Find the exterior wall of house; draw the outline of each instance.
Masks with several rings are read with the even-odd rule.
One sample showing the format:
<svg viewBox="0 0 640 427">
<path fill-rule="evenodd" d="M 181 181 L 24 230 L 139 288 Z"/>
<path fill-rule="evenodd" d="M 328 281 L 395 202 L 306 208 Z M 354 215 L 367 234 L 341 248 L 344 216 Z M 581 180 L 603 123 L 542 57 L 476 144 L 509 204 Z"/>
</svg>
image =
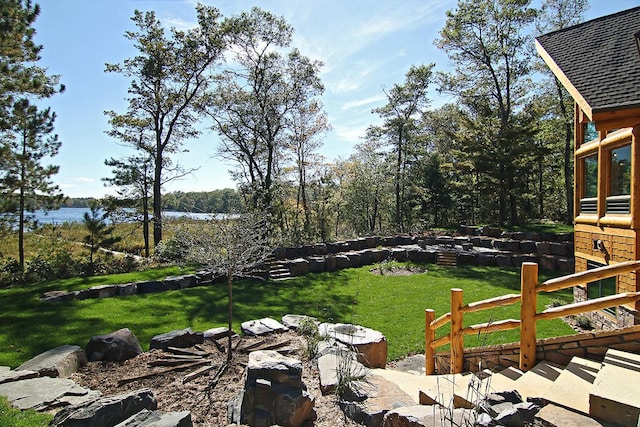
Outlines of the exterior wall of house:
<svg viewBox="0 0 640 427">
<path fill-rule="evenodd" d="M 609 137 L 607 131 L 600 131 L 598 140 L 586 142 L 584 134 L 584 115 L 578 111 L 576 115 L 575 199 L 576 203 L 576 213 L 574 231 L 575 271 L 579 272 L 588 270 L 588 261 L 604 265 L 640 259 L 638 219 L 640 215 L 640 192 L 638 188 L 640 178 L 637 173 L 640 168 L 637 134 L 639 127 L 617 132 Z M 609 157 L 610 150 L 625 144 L 632 144 L 630 211 L 626 214 L 607 214 L 606 207 L 611 179 L 611 169 Z M 640 324 L 640 302 L 616 308 L 615 314 L 601 310 L 590 314 L 595 326 L 602 328 L 615 328 Z M 582 158 L 597 152 L 598 158 L 597 211 L 580 212 L 581 207 L 580 202 L 586 191 L 586 185 L 583 181 L 585 172 Z M 640 290 L 640 284 L 637 279 L 637 273 L 629 273 L 616 277 L 616 293 L 635 292 Z M 574 290 L 574 298 L 577 302 L 587 300 L 587 286 L 576 286 Z"/>
</svg>

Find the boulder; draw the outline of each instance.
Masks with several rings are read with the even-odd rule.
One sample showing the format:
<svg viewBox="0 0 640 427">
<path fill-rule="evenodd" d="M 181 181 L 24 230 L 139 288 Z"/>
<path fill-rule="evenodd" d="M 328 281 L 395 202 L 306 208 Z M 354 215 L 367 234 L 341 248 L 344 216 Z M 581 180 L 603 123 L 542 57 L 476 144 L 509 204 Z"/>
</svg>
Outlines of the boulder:
<svg viewBox="0 0 640 427">
<path fill-rule="evenodd" d="M 168 286 L 164 283 L 160 281 L 149 281 L 145 282 L 136 282 L 137 288 L 137 294 L 146 294 L 150 293 L 163 292 L 169 290 Z"/>
<path fill-rule="evenodd" d="M 408 394 L 401 390 L 395 383 L 376 375 L 369 377 L 362 381 L 356 381 L 348 384 L 351 395 L 356 397 L 356 399 L 342 399 L 340 405 L 347 416 L 360 424 L 373 427 L 382 425 L 385 416 L 390 409 L 397 408 L 415 406 L 415 403 Z"/>
<path fill-rule="evenodd" d="M 63 345 L 42 353 L 20 365 L 16 370 L 26 370 L 38 372 L 40 376 L 57 377 L 65 378 L 78 371 L 79 368 L 87 364 L 87 357 L 84 351 L 81 347 L 73 345 Z"/>
<path fill-rule="evenodd" d="M 116 425 L 145 409 L 152 410 L 157 409 L 157 402 L 152 393 L 149 389 L 143 389 L 124 394 L 96 399 L 79 404 L 66 407 L 57 413 L 51 423 L 52 426 L 74 426 L 111 427 Z"/>
<path fill-rule="evenodd" d="M 150 344 L 150 349 L 165 349 L 168 347 L 175 347 L 182 348 L 191 347 L 197 344 L 202 344 L 204 341 L 204 334 L 200 332 L 194 332 L 189 328 L 180 330 L 176 330 L 162 334 L 157 335 L 152 338 Z"/>
<path fill-rule="evenodd" d="M 326 353 L 319 357 L 317 362 L 319 374 L 320 388 L 323 395 L 331 393 L 344 386 L 347 379 L 364 379 L 368 372 L 364 365 L 357 361 L 354 354 L 347 350 L 340 352 L 332 352 Z"/>
<path fill-rule="evenodd" d="M 279 322 L 271 318 L 263 318 L 261 319 L 248 321 L 241 323 L 241 328 L 242 332 L 248 335 L 252 335 L 257 336 L 264 335 L 275 332 L 283 332 L 287 330 L 287 328 Z"/>
<path fill-rule="evenodd" d="M 243 391 L 231 402 L 228 412 L 230 417 L 229 422 L 254 426 L 266 426 L 277 425 L 295 427 L 299 427 L 308 422 L 316 419 L 314 407 L 314 398 L 308 394 L 301 379 L 302 369 L 302 363 L 298 360 L 284 356 L 275 351 L 257 351 L 250 353 L 245 375 L 245 383 Z"/>
<path fill-rule="evenodd" d="M 90 288 L 89 287 L 89 291 L 96 291 L 97 293 L 96 298 L 110 298 L 116 296 L 118 292 L 117 285 L 98 285 Z"/>
<path fill-rule="evenodd" d="M 138 340 L 134 334 L 127 328 L 123 328 L 108 334 L 95 336 L 91 338 L 85 348 L 85 352 L 89 361 L 112 361 L 121 362 L 135 357 L 143 352 Z"/>
<path fill-rule="evenodd" d="M 288 267 L 291 275 L 296 276 L 305 275 L 309 273 L 310 269 L 309 261 L 303 258 L 296 258 L 287 263 L 287 267 Z"/>
<path fill-rule="evenodd" d="M 32 409 L 39 411 L 48 411 L 65 406 L 77 404 L 87 401 L 91 401 L 99 397 L 101 393 L 80 386 L 71 380 L 66 378 L 38 377 L 0 384 L 0 395 L 6 396 L 11 405 L 21 410 Z"/>
<path fill-rule="evenodd" d="M 117 285 L 118 295 L 119 296 L 128 296 L 133 295 L 137 293 L 137 287 L 136 283 L 128 283 L 124 284 L 121 284 Z"/>
<path fill-rule="evenodd" d="M 356 325 L 323 323 L 319 327 L 319 335 L 326 337 L 331 337 L 349 346 L 353 346 L 356 350 L 358 354 L 358 360 L 367 367 L 372 368 L 385 368 L 387 360 L 387 342 L 385 336 L 381 333 L 371 329 Z"/>
<path fill-rule="evenodd" d="M 115 427 L 192 427 L 191 413 L 189 411 L 173 412 L 169 412 L 165 413 L 143 409 L 143 410 L 116 425 Z"/>
</svg>

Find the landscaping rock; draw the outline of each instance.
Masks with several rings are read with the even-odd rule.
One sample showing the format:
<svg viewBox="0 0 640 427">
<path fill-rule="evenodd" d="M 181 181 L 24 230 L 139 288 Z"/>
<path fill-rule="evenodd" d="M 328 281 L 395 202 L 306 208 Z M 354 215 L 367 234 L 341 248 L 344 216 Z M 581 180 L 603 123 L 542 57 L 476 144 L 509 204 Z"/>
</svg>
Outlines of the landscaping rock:
<svg viewBox="0 0 640 427">
<path fill-rule="evenodd" d="M 87 358 L 85 352 L 81 347 L 73 345 L 63 345 L 42 353 L 20 365 L 16 370 L 25 370 L 38 372 L 40 376 L 57 377 L 65 378 L 78 371 L 79 368 L 87 364 Z"/>
<path fill-rule="evenodd" d="M 349 346 L 353 346 L 357 350 L 358 356 L 358 360 L 367 367 L 372 368 L 385 368 L 387 360 L 387 344 L 386 339 L 382 333 L 371 329 L 356 325 L 323 323 L 319 327 L 319 335 L 326 337 L 331 337 Z"/>
<path fill-rule="evenodd" d="M 309 261 L 303 258 L 297 258 L 290 261 L 287 265 L 292 276 L 298 276 L 305 275 L 309 273 L 310 269 Z"/>
<path fill-rule="evenodd" d="M 535 417 L 536 425 L 541 425 L 547 427 L 566 427 L 570 426 L 591 427 L 601 427 L 605 425 L 591 418 L 552 404 L 549 404 L 540 410 Z"/>
<path fill-rule="evenodd" d="M 302 315 L 287 314 L 282 317 L 282 323 L 285 327 L 296 330 L 300 328 L 301 324 L 308 323 L 312 323 L 319 324 L 316 318 L 310 316 Z"/>
<path fill-rule="evenodd" d="M 320 388 L 323 396 L 333 392 L 344 384 L 345 379 L 351 378 L 354 379 L 362 379 L 367 376 L 367 371 L 366 367 L 356 360 L 354 354 L 348 350 L 341 353 L 328 353 L 319 357 L 317 362 L 319 373 Z"/>
<path fill-rule="evenodd" d="M 191 413 L 189 411 L 173 412 L 169 412 L 165 413 L 143 409 L 143 410 L 132 416 L 126 420 L 116 425 L 115 427 L 192 427 Z"/>
<path fill-rule="evenodd" d="M 212 328 L 207 330 L 203 332 L 203 337 L 206 339 L 216 340 L 224 337 L 228 337 L 230 335 L 228 334 L 233 334 L 233 331 L 231 331 L 226 327 L 218 327 L 216 328 Z"/>
<path fill-rule="evenodd" d="M 168 286 L 164 283 L 159 281 L 150 281 L 146 282 L 140 282 L 136 283 L 137 287 L 137 294 L 146 294 L 150 293 L 163 292 L 169 290 Z"/>
<path fill-rule="evenodd" d="M 157 403 L 152 393 L 149 389 L 143 389 L 124 394 L 101 398 L 64 408 L 56 414 L 51 424 L 53 426 L 80 426 L 103 427 L 111 427 L 126 420 L 144 409 L 153 410 L 157 409 Z"/>
<path fill-rule="evenodd" d="M 202 344 L 204 341 L 204 335 L 200 332 L 193 332 L 190 327 L 182 330 L 177 330 L 154 336 L 151 340 L 150 345 L 150 349 L 165 349 L 168 347 L 175 347 L 182 348 L 191 347 L 197 344 Z"/>
<path fill-rule="evenodd" d="M 89 361 L 112 361 L 121 362 L 132 358 L 142 353 L 142 349 L 136 336 L 127 328 L 123 328 L 108 334 L 95 336 L 91 338 L 85 348 L 85 352 Z"/>
<path fill-rule="evenodd" d="M 309 421 L 315 421 L 314 398 L 307 393 L 301 379 L 302 369 L 302 363 L 298 360 L 284 356 L 275 351 L 257 351 L 250 353 L 245 375 L 245 388 L 229 406 L 230 422 L 255 426 L 267 426 L 276 425 L 298 427 Z"/>
<path fill-rule="evenodd" d="M 275 332 L 282 332 L 287 330 L 287 328 L 279 322 L 271 318 L 263 318 L 261 319 L 248 321 L 241 324 L 241 328 L 242 332 L 248 335 L 252 335 L 256 336 L 263 335 Z"/>
<path fill-rule="evenodd" d="M 361 424 L 372 427 L 381 425 L 386 413 L 391 409 L 403 407 L 414 406 L 415 402 L 395 384 L 379 376 L 372 376 L 360 381 L 355 381 L 348 384 L 350 395 L 357 396 L 357 399 L 345 399 L 345 394 L 339 405 L 348 417 Z"/>
<path fill-rule="evenodd" d="M 0 384 L 0 395 L 6 396 L 10 404 L 19 409 L 33 409 L 39 411 L 47 411 L 64 406 L 76 404 L 89 400 L 94 400 L 100 396 L 100 392 L 91 390 L 80 386 L 71 380 L 66 378 L 39 377 Z"/>
<path fill-rule="evenodd" d="M 133 295 L 137 293 L 137 285 L 134 283 L 127 283 L 125 284 L 121 284 L 117 285 L 118 292 L 118 296 L 128 296 Z"/>
<path fill-rule="evenodd" d="M 39 373 L 35 371 L 23 370 L 18 371 L 12 370 L 8 367 L 0 366 L 0 384 L 8 383 L 13 382 L 20 381 L 26 379 L 35 378 L 39 376 Z"/>
<path fill-rule="evenodd" d="M 71 301 L 75 299 L 78 292 L 77 291 L 69 292 L 61 291 L 51 291 L 43 293 L 41 300 L 49 302 L 66 302 Z"/>
<path fill-rule="evenodd" d="M 113 297 L 117 294 L 118 290 L 116 285 L 97 285 L 99 286 L 94 286 L 90 288 L 89 287 L 89 291 L 93 291 L 97 292 L 96 298 L 109 298 Z"/>
</svg>

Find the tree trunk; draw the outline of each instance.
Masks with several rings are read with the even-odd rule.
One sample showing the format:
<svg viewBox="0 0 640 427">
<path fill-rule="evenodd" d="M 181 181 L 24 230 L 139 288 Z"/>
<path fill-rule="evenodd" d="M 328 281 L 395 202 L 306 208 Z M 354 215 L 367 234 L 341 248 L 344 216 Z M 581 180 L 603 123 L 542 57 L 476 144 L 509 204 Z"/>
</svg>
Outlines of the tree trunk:
<svg viewBox="0 0 640 427">
<path fill-rule="evenodd" d="M 229 270 L 227 274 L 228 284 L 228 339 L 227 362 L 231 363 L 232 358 L 232 337 L 233 309 L 232 311 L 233 303 L 233 273 Z"/>
</svg>

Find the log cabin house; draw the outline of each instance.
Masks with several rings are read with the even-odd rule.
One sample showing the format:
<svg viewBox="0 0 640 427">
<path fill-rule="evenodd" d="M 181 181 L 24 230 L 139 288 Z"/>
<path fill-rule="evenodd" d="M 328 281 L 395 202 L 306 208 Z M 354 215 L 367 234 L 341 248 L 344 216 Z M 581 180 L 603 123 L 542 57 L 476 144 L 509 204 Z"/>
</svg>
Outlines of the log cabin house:
<svg viewBox="0 0 640 427">
<path fill-rule="evenodd" d="M 575 268 L 576 272 L 624 261 L 640 259 L 640 6 L 540 36 L 536 40 L 536 47 L 541 57 L 575 101 L 574 137 L 574 217 Z M 575 287 L 574 300 L 579 301 L 618 293 L 640 291 L 640 282 L 635 272 Z M 592 313 L 592 318 L 597 326 L 605 325 L 619 327 L 640 324 L 640 302 Z"/>
</svg>

